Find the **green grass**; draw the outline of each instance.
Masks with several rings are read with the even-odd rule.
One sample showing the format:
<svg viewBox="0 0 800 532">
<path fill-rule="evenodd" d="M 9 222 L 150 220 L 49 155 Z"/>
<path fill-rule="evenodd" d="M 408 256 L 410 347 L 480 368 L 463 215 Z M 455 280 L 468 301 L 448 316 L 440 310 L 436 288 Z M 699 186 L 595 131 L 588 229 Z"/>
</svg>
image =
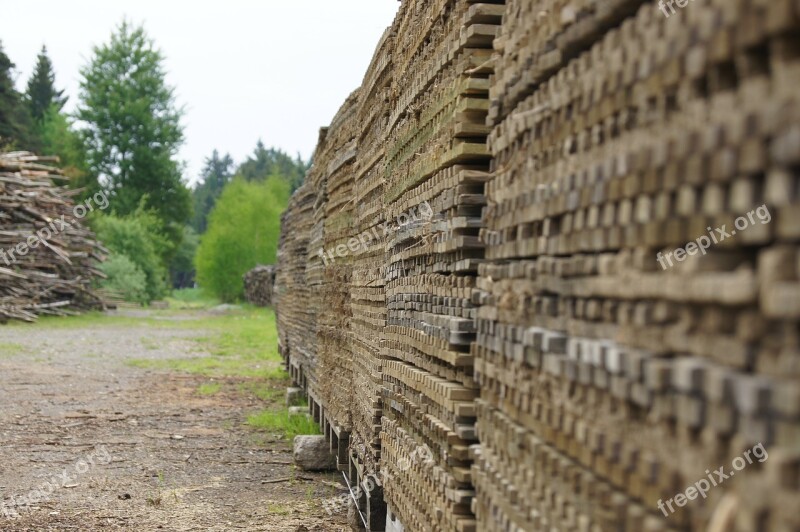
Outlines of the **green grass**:
<svg viewBox="0 0 800 532">
<path fill-rule="evenodd" d="M 207 294 L 200 288 L 193 288 L 189 289 L 182 289 L 173 291 L 172 295 L 165 299 L 171 308 L 176 309 L 207 309 L 221 304 L 220 300 Z"/>
<path fill-rule="evenodd" d="M 48 316 L 40 317 L 36 323 L 29 323 L 19 322 L 8 325 L 14 327 L 34 329 L 38 327 L 72 329 L 102 327 L 107 327 L 125 325 L 130 325 L 135 326 L 140 325 L 147 320 L 123 316 L 112 316 L 96 311 L 74 316 Z"/>
<path fill-rule="evenodd" d="M 165 359 L 138 358 L 129 362 L 132 366 L 144 368 L 172 370 L 212 377 L 245 377 L 279 381 L 288 380 L 288 375 L 283 368 L 283 362 L 277 350 L 277 335 L 275 314 L 272 309 L 246 306 L 239 311 L 215 316 L 201 316 L 193 320 L 176 321 L 148 319 L 150 326 L 175 328 L 200 329 L 209 333 L 202 338 L 195 338 L 201 351 L 206 351 L 207 355 L 189 358 Z"/>
<path fill-rule="evenodd" d="M 281 410 L 266 410 L 248 417 L 247 424 L 254 428 L 276 433 L 283 438 L 292 439 L 298 435 L 321 435 L 318 424 L 308 417 L 303 415 L 289 415 L 288 410 L 284 409 Z"/>
<path fill-rule="evenodd" d="M 264 382 L 258 381 L 249 381 L 240 384 L 238 388 L 241 392 L 254 395 L 265 402 L 272 403 L 279 403 L 284 397 L 286 389 L 267 386 Z"/>
<path fill-rule="evenodd" d="M 161 342 L 155 340 L 147 337 L 141 337 L 140 342 L 146 350 L 159 350 L 162 346 Z"/>
<path fill-rule="evenodd" d="M 12 343 L 0 343 L 0 357 L 10 357 L 23 354 L 25 353 L 25 348 L 23 345 Z"/>
<path fill-rule="evenodd" d="M 267 508 L 268 513 L 275 515 L 287 515 L 291 513 L 291 509 L 288 506 L 280 504 L 276 504 L 270 503 Z"/>
<path fill-rule="evenodd" d="M 222 387 L 221 383 L 208 383 L 198 386 L 198 394 L 206 396 L 212 396 L 220 392 Z"/>
</svg>

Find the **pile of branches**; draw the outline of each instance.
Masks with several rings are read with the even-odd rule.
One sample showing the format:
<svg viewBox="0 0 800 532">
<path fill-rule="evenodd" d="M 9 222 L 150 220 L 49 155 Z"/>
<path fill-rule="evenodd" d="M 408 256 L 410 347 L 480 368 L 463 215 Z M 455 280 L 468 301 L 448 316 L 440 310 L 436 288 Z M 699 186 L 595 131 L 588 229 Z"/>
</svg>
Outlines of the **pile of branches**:
<svg viewBox="0 0 800 532">
<path fill-rule="evenodd" d="M 275 266 L 269 265 L 267 266 L 259 265 L 244 275 L 245 298 L 248 302 L 254 305 L 263 307 L 272 305 L 275 278 Z"/>
<path fill-rule="evenodd" d="M 104 276 L 96 265 L 104 259 L 107 252 L 78 216 L 85 216 L 84 209 L 75 209 L 75 198 L 81 191 L 68 188 L 65 184 L 68 179 L 55 167 L 46 163 L 57 163 L 57 158 L 36 156 L 26 152 L 0 154 L 0 323 L 12 319 L 35 321 L 38 315 L 66 315 L 88 310 L 104 308 L 103 301 L 93 289 L 94 281 Z"/>
</svg>

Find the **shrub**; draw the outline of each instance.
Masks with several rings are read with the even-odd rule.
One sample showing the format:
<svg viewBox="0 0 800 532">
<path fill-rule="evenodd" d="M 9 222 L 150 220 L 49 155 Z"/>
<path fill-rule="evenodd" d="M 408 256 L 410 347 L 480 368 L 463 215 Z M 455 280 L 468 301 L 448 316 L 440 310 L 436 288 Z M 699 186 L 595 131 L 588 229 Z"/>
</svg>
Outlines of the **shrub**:
<svg viewBox="0 0 800 532">
<path fill-rule="evenodd" d="M 275 262 L 280 231 L 280 216 L 288 203 L 289 185 L 279 177 L 273 176 L 262 182 L 247 182 L 239 177 L 225 187 L 210 216 L 208 230 L 202 237 L 195 260 L 198 284 L 227 303 L 243 296 L 243 275 L 258 264 L 270 264 Z"/>
<path fill-rule="evenodd" d="M 148 300 L 159 299 L 165 295 L 167 286 L 167 270 L 165 266 L 164 256 L 169 247 L 169 243 L 161 231 L 161 221 L 154 215 L 141 209 L 133 215 L 122 217 L 114 215 L 106 215 L 98 216 L 92 223 L 99 238 L 113 254 L 125 256 L 139 268 L 146 278 L 146 295 Z"/>
<path fill-rule="evenodd" d="M 102 271 L 106 274 L 108 278 L 102 282 L 102 286 L 118 293 L 127 301 L 144 303 L 148 300 L 147 287 L 147 280 L 146 276 L 138 266 L 126 256 L 121 254 L 114 254 L 105 262 L 100 267 Z"/>
</svg>

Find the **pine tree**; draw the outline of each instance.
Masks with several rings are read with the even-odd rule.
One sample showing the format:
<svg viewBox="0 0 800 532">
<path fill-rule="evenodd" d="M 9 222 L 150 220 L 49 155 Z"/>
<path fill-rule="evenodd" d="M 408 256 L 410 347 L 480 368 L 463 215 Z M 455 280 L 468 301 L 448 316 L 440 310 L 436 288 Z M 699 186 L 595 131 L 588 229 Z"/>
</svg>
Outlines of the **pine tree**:
<svg viewBox="0 0 800 532">
<path fill-rule="evenodd" d="M 205 164 L 201 172 L 201 180 L 196 186 L 193 192 L 194 210 L 194 217 L 192 225 L 195 231 L 200 234 L 205 233 L 207 226 L 207 220 L 209 215 L 226 184 L 231 181 L 234 162 L 229 154 L 221 157 L 215 149 L 210 158 L 205 159 Z"/>
<path fill-rule="evenodd" d="M 31 115 L 37 123 L 41 123 L 52 107 L 59 113 L 63 108 L 68 98 L 64 96 L 64 90 L 56 90 L 55 85 L 55 74 L 52 63 L 48 57 L 46 48 L 44 45 L 37 59 L 37 63 L 33 73 L 28 81 L 26 95 Z"/>
<path fill-rule="evenodd" d="M 259 140 L 253 154 L 243 163 L 238 168 L 236 174 L 240 175 L 249 181 L 263 181 L 273 175 L 279 176 L 288 182 L 292 192 L 302 184 L 308 167 L 299 155 L 294 159 L 280 149 L 272 148 L 266 149 L 263 142 Z"/>
<path fill-rule="evenodd" d="M 4 52 L 0 42 L 0 147 L 13 147 L 17 149 L 31 150 L 36 151 L 39 146 L 34 132 L 30 115 L 23 101 L 22 96 L 15 88 L 12 72 L 15 65 Z"/>
</svg>

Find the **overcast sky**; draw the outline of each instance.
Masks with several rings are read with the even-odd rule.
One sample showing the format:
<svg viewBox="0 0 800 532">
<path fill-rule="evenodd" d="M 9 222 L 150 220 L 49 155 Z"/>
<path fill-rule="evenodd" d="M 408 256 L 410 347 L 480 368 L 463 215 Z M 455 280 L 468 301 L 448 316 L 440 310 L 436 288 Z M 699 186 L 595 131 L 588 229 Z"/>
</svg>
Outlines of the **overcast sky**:
<svg viewBox="0 0 800 532">
<path fill-rule="evenodd" d="M 312 154 L 320 127 L 328 124 L 349 93 L 359 86 L 382 32 L 390 25 L 399 6 L 398 0 L 226 0 L 207 1 L 139 0 L 0 0 L 0 41 L 17 68 L 17 86 L 22 90 L 31 72 L 41 45 L 45 44 L 56 69 L 57 83 L 71 97 L 66 110 L 72 111 L 77 100 L 80 68 L 89 61 L 93 45 L 107 42 L 112 31 L 125 16 L 134 23 L 143 23 L 166 57 L 169 83 L 176 87 L 178 103 L 185 106 L 186 142 L 179 156 L 188 163 L 186 176 L 194 181 L 204 159 L 215 149 L 230 153 L 238 163 L 250 153 L 260 137 L 264 143 L 307 158 Z"/>
</svg>

